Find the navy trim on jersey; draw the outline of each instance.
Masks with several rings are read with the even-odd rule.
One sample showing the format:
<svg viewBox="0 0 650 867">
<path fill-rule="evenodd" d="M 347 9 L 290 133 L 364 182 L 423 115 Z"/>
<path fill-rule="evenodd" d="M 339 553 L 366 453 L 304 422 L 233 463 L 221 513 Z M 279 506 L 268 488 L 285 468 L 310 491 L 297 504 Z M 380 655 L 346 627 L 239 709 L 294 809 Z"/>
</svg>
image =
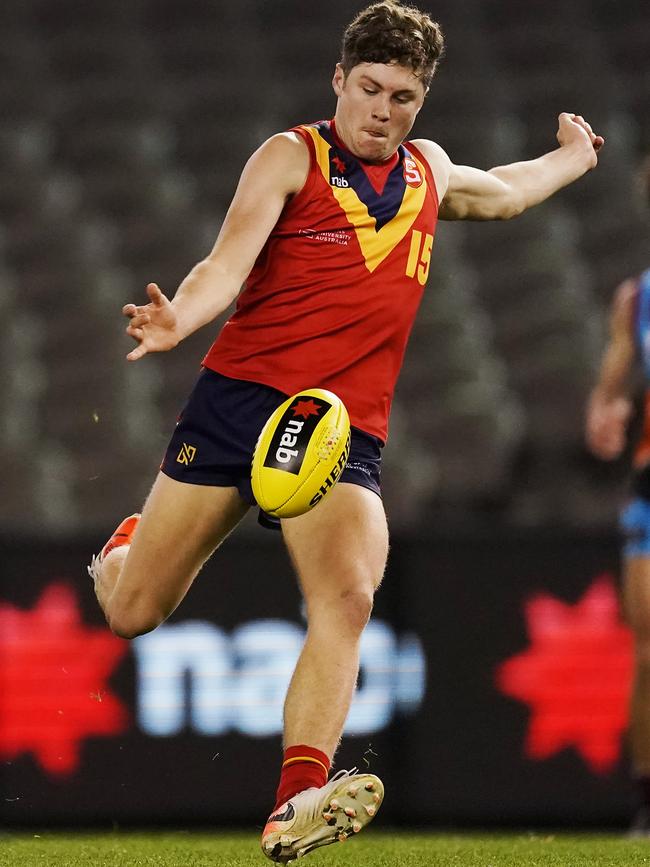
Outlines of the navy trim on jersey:
<svg viewBox="0 0 650 867">
<path fill-rule="evenodd" d="M 330 145 L 330 184 L 332 175 L 343 176 L 360 200 L 367 207 L 369 215 L 376 219 L 375 231 L 378 231 L 395 217 L 402 204 L 407 184 L 404 175 L 404 156 L 412 157 L 402 144 L 398 149 L 398 160 L 390 172 L 381 194 L 375 190 L 362 166 L 361 161 L 346 149 L 339 147 L 332 132 L 330 122 L 323 121 L 315 125 L 321 137 Z M 345 165 L 344 169 L 340 169 L 339 164 Z"/>
</svg>

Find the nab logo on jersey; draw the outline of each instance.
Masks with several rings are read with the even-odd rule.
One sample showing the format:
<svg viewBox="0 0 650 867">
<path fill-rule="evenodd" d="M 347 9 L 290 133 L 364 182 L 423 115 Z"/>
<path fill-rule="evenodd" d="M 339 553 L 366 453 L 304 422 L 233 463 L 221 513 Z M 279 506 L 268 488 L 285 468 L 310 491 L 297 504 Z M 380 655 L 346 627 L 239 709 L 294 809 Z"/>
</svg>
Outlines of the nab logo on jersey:
<svg viewBox="0 0 650 867">
<path fill-rule="evenodd" d="M 349 183 L 346 178 L 342 176 L 346 169 L 346 165 L 342 158 L 337 154 L 335 154 L 330 156 L 330 185 L 339 187 L 340 188 L 349 188 Z M 333 174 L 335 169 L 339 174 Z"/>
<path fill-rule="evenodd" d="M 422 175 L 416 161 L 405 155 L 403 166 L 404 178 L 408 186 L 415 188 L 420 187 L 423 182 Z"/>
</svg>

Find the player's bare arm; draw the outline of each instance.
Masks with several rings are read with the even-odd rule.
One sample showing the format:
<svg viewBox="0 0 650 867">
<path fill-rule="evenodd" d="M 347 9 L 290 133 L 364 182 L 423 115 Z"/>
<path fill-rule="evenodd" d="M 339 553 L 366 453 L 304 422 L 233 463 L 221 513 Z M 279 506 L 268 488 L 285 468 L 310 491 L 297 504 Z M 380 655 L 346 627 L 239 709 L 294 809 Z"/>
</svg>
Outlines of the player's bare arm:
<svg viewBox="0 0 650 867">
<path fill-rule="evenodd" d="M 441 147 L 430 141 L 415 141 L 429 162 L 435 177 L 440 201 L 439 218 L 447 220 L 490 220 L 509 219 L 542 202 L 563 187 L 576 180 L 597 164 L 598 154 L 605 140 L 594 133 L 589 124 L 580 116 L 562 112 L 559 116 L 557 137 L 560 147 L 536 159 L 497 167 L 484 171 L 472 167 L 454 165 Z"/>
<path fill-rule="evenodd" d="M 126 304 L 122 312 L 130 320 L 126 332 L 139 343 L 126 357 L 135 362 L 147 353 L 172 349 L 183 339 L 218 316 L 237 296 L 288 199 L 303 187 L 309 168 L 309 155 L 305 143 L 294 133 L 281 133 L 267 140 L 251 157 L 244 168 L 234 197 L 211 253 L 193 268 L 180 285 L 173 299 L 169 300 L 154 282 L 146 286 L 150 302 L 145 305 Z"/>
<path fill-rule="evenodd" d="M 587 408 L 585 435 L 588 447 L 598 457 L 605 460 L 612 460 L 618 457 L 624 449 L 627 425 L 632 409 L 632 402 L 630 397 L 632 373 L 637 362 L 637 351 L 634 333 L 634 317 L 638 288 L 634 280 L 626 280 L 618 288 L 615 294 L 610 317 L 609 338 L 603 357 L 597 382 L 591 393 Z"/>
</svg>

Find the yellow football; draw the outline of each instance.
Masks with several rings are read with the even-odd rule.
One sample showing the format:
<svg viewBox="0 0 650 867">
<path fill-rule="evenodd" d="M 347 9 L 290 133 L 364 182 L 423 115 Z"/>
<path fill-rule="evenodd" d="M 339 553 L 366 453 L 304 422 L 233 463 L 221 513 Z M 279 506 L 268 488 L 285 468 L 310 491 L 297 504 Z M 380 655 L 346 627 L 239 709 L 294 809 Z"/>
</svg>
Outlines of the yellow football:
<svg viewBox="0 0 650 867">
<path fill-rule="evenodd" d="M 304 390 L 290 397 L 272 413 L 259 435 L 252 462 L 252 489 L 257 503 L 266 513 L 282 518 L 294 517 L 308 512 L 328 494 L 340 476 L 348 460 L 350 448 L 350 421 L 345 405 L 333 392 L 319 388 Z"/>
</svg>

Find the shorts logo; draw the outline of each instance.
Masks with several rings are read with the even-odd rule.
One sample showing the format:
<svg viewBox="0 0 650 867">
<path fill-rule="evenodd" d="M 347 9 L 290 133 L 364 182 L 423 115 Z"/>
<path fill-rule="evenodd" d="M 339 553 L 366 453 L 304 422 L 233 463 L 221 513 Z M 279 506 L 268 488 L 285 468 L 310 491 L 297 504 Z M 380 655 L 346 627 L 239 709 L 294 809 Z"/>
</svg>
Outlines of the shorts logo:
<svg viewBox="0 0 650 867">
<path fill-rule="evenodd" d="M 300 473 L 307 446 L 318 423 L 331 404 L 319 398 L 315 399 L 307 395 L 298 399 L 292 406 L 287 409 L 278 423 L 276 430 L 269 445 L 267 454 L 263 466 L 279 469 L 296 475 Z"/>
<path fill-rule="evenodd" d="M 197 451 L 196 447 L 183 443 L 178 455 L 175 462 L 188 466 L 194 459 Z"/>
</svg>

